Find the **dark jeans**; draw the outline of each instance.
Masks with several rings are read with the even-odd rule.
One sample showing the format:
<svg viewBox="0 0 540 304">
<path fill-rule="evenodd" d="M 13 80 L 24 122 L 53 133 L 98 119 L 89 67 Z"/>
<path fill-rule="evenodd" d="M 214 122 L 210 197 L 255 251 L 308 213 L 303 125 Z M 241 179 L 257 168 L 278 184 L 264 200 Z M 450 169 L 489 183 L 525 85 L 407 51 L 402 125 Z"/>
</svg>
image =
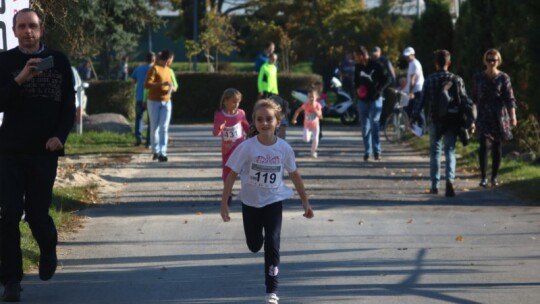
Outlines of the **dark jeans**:
<svg viewBox="0 0 540 304">
<path fill-rule="evenodd" d="M 264 244 L 265 267 L 264 265 L 266 293 L 276 293 L 278 286 L 278 268 L 280 261 L 280 257 L 279 253 L 280 247 L 280 238 L 282 222 L 282 202 L 276 202 L 261 208 L 255 208 L 242 204 L 243 222 L 247 245 L 250 251 L 254 252 L 258 252 Z"/>
<path fill-rule="evenodd" d="M 481 175 L 481 179 L 486 179 L 487 174 L 488 158 L 488 146 L 491 142 L 492 169 L 491 176 L 492 180 L 493 179 L 497 178 L 498 172 L 500 166 L 502 154 L 502 146 L 501 141 L 492 141 L 488 139 L 482 134 L 479 139 L 479 145 L 480 143 L 479 152 L 479 159 Z"/>
<path fill-rule="evenodd" d="M 24 212 L 26 220 L 41 251 L 48 250 L 57 246 L 57 232 L 53 220 L 48 214 L 52 199 L 52 192 L 57 170 L 58 157 L 53 155 L 0 155 L 0 258 L 1 262 L 0 271 L 0 281 L 4 283 L 22 280 L 23 275 L 22 262 L 22 254 L 20 246 L 20 236 L 19 223 Z"/>
<path fill-rule="evenodd" d="M 136 108 L 135 129 L 135 133 L 136 141 L 138 142 L 142 142 L 142 135 L 144 124 L 144 114 L 146 111 L 146 107 L 143 107 L 143 102 L 141 101 L 137 101 L 136 104 Z M 148 127 L 147 130 L 146 142 L 146 146 L 150 146 L 150 127 Z"/>
</svg>

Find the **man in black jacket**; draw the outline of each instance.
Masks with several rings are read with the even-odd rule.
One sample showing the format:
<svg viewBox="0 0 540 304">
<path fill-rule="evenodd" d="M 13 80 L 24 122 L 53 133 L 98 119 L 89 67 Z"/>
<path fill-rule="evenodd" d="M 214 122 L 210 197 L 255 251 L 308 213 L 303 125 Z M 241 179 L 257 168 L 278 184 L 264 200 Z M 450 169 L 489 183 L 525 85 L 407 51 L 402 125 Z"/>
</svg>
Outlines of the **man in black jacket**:
<svg viewBox="0 0 540 304">
<path fill-rule="evenodd" d="M 4 120 L 0 130 L 0 279 L 5 288 L 1 300 L 9 302 L 18 302 L 20 298 L 20 282 L 23 276 L 19 224 L 24 210 L 25 218 L 40 248 L 39 275 L 42 280 L 48 280 L 54 275 L 57 264 L 56 246 L 57 242 L 57 232 L 52 219 L 48 213 L 52 198 L 52 191 L 57 169 L 58 159 L 64 152 L 64 145 L 74 122 L 75 112 L 75 96 L 71 66 L 64 54 L 47 48 L 40 42 L 45 28 L 37 13 L 30 9 L 23 9 L 14 16 L 13 29 L 20 46 L 0 54 L 0 112 L 4 112 Z M 49 61 L 52 56 L 52 65 L 42 66 L 45 61 Z"/>
<path fill-rule="evenodd" d="M 380 160 L 381 148 L 379 134 L 380 118 L 383 105 L 382 93 L 392 80 L 387 71 L 379 62 L 369 58 L 368 50 L 365 47 L 361 46 L 354 51 L 354 56 L 356 63 L 354 76 L 354 80 L 356 91 L 356 95 L 359 101 L 359 108 L 362 127 L 362 132 L 364 148 L 364 161 L 368 161 L 371 153 L 373 153 L 375 160 Z"/>
</svg>

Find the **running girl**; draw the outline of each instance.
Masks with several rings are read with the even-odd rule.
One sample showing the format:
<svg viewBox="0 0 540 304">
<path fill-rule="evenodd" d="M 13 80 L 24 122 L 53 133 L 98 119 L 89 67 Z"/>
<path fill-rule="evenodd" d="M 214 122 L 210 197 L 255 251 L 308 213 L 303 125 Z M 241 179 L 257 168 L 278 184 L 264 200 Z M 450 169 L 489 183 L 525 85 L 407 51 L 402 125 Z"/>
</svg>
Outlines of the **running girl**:
<svg viewBox="0 0 540 304">
<path fill-rule="evenodd" d="M 228 88 L 223 93 L 220 103 L 220 109 L 214 113 L 214 122 L 213 135 L 217 136 L 221 135 L 222 141 L 221 149 L 222 151 L 222 179 L 225 180 L 230 170 L 225 164 L 234 150 L 240 143 L 244 141 L 245 137 L 249 128 L 249 124 L 246 119 L 245 113 L 239 106 L 243 95 L 237 90 L 233 88 Z"/>
<path fill-rule="evenodd" d="M 298 115 L 303 111 L 305 115 L 304 121 L 303 138 L 306 143 L 312 141 L 311 151 L 311 155 L 313 158 L 317 158 L 317 152 L 319 141 L 320 123 L 320 119 L 322 119 L 322 107 L 318 101 L 319 94 L 316 89 L 311 89 L 308 94 L 308 101 L 295 111 L 292 121 L 293 124 L 296 124 Z"/>
<path fill-rule="evenodd" d="M 297 169 L 293 150 L 286 141 L 276 136 L 276 131 L 279 126 L 281 109 L 279 105 L 268 99 L 258 100 L 254 107 L 253 118 L 258 135 L 246 140 L 235 149 L 226 164 L 231 170 L 226 179 L 223 191 L 221 205 L 221 217 L 226 222 L 230 221 L 228 200 L 238 174 L 240 174 L 241 188 L 238 198 L 242 201 L 242 210 L 243 222 L 247 245 L 250 251 L 258 252 L 264 244 L 265 266 L 266 304 L 277 304 L 279 299 L 277 295 L 279 266 L 280 260 L 280 239 L 282 219 L 282 201 L 293 196 L 293 191 L 283 181 L 283 172 L 287 171 L 302 201 L 304 212 L 303 216 L 309 219 L 314 215 L 307 197 L 302 179 Z"/>
</svg>

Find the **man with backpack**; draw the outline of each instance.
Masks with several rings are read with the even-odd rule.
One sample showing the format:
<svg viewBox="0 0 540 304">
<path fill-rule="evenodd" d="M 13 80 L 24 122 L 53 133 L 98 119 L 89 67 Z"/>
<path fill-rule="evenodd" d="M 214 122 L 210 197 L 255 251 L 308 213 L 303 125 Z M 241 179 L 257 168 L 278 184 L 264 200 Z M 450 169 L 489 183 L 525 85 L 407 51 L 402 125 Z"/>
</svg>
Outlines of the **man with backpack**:
<svg viewBox="0 0 540 304">
<path fill-rule="evenodd" d="M 451 61 L 451 53 L 446 50 L 438 50 L 433 53 L 436 71 L 426 79 L 419 102 L 415 103 L 412 115 L 412 122 L 419 122 L 424 105 L 428 107 L 430 124 L 430 172 L 431 184 L 430 193 L 437 194 L 440 182 L 440 168 L 442 144 L 444 141 L 444 148 L 446 163 L 445 173 L 446 181 L 445 197 L 455 197 L 454 185 L 456 161 L 455 150 L 457 138 L 461 140 L 464 146 L 468 144 L 468 129 L 474 127 L 474 106 L 471 100 L 467 96 L 462 78 L 448 71 Z"/>
</svg>

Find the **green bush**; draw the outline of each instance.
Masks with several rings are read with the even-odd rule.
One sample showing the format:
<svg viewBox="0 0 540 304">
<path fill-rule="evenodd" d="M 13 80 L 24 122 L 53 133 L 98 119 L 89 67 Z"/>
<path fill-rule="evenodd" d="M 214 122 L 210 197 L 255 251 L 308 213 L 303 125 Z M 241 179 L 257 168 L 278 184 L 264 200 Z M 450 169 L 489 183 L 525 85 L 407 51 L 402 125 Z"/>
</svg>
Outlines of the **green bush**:
<svg viewBox="0 0 540 304">
<path fill-rule="evenodd" d="M 88 114 L 111 113 L 115 113 L 123 115 L 129 120 L 134 120 L 135 116 L 135 85 L 130 81 L 107 80 L 105 81 L 96 81 L 90 82 L 90 86 L 86 90 L 86 94 L 88 99 L 87 104 L 86 111 Z"/>
<path fill-rule="evenodd" d="M 250 118 L 254 103 L 257 101 L 257 74 L 253 73 L 198 73 L 182 72 L 177 74 L 177 78 L 179 85 L 178 91 L 173 96 L 173 112 L 172 123 L 183 123 L 196 121 L 208 122 L 212 122 L 214 113 L 219 107 L 221 96 L 224 90 L 228 88 L 236 88 L 242 93 L 243 97 L 240 106 Z M 294 89 L 310 87 L 315 81 L 321 81 L 321 76 L 314 74 L 305 75 L 293 74 L 278 74 L 278 83 L 280 95 L 291 103 L 292 102 L 291 91 Z"/>
</svg>

